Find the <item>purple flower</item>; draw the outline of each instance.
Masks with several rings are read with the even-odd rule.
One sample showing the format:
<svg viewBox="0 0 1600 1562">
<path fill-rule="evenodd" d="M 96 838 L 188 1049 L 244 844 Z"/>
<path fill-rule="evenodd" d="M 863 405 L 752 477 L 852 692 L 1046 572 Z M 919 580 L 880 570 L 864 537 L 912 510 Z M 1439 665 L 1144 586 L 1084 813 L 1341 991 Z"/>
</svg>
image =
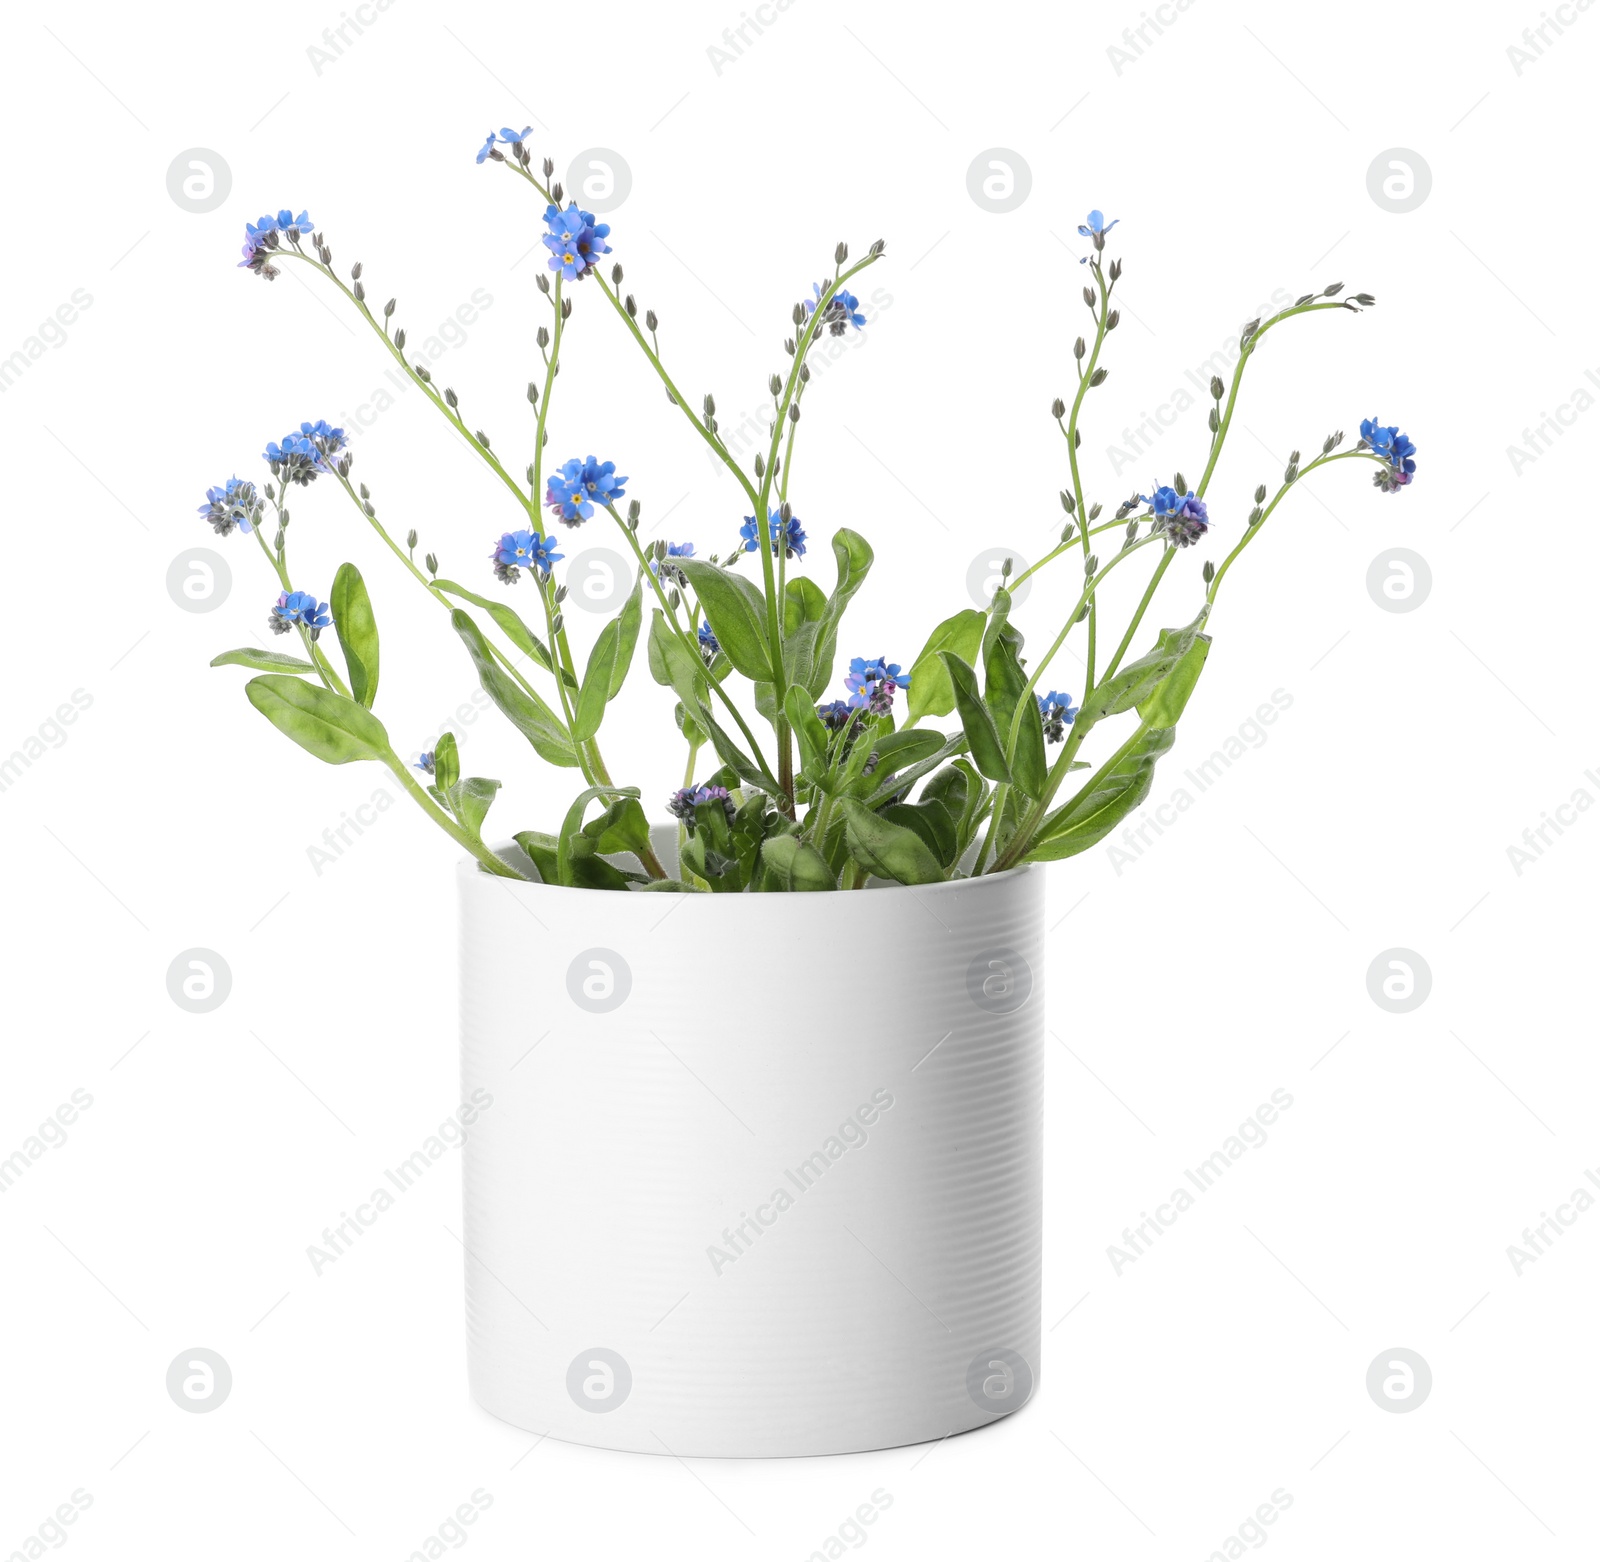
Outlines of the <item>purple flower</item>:
<svg viewBox="0 0 1600 1562">
<path fill-rule="evenodd" d="M 1181 496 L 1169 485 L 1155 487 L 1152 496 L 1138 495 L 1138 501 L 1150 505 L 1148 517 L 1177 546 L 1186 547 L 1200 540 L 1207 532 L 1209 523 L 1206 503 L 1191 491 Z"/>
<path fill-rule="evenodd" d="M 692 835 L 697 821 L 696 810 L 701 805 L 720 802 L 730 825 L 734 818 L 736 810 L 728 790 L 720 786 L 683 787 L 673 794 L 668 803 L 668 810 L 676 817 L 684 821 Z"/>
<path fill-rule="evenodd" d="M 261 500 L 254 483 L 231 476 L 224 487 L 207 489 L 207 503 L 197 508 L 212 526 L 218 536 L 228 536 L 236 528 L 248 535 L 259 521 L 262 508 Z"/>
<path fill-rule="evenodd" d="M 1395 426 L 1382 426 L 1374 419 L 1364 419 L 1360 426 L 1362 445 L 1389 462 L 1388 470 L 1379 470 L 1373 481 L 1384 492 L 1393 492 L 1413 482 L 1416 468 L 1414 443 Z"/>
<path fill-rule="evenodd" d="M 247 223 L 245 244 L 242 249 L 244 258 L 239 264 L 267 280 L 274 279 L 279 270 L 270 263 L 270 252 L 280 247 L 280 237 L 296 243 L 302 235 L 311 231 L 312 224 L 307 212 L 303 211 L 297 216 L 286 207 L 277 213 L 264 215 L 257 223 Z"/>
</svg>

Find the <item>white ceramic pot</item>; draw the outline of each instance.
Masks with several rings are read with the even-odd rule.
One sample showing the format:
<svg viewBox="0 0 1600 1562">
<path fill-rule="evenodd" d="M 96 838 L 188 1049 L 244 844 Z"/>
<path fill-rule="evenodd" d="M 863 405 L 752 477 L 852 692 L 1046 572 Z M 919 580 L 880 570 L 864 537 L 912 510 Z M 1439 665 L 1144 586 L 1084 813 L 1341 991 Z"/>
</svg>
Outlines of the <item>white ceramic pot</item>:
<svg viewBox="0 0 1600 1562">
<path fill-rule="evenodd" d="M 1042 1204 L 1042 874 L 1030 869 L 942 885 L 817 894 L 665 895 L 568 889 L 499 879 L 461 865 L 463 1099 L 484 1102 L 464 1144 L 466 1270 L 471 1389 L 480 1406 L 518 1427 L 597 1447 L 692 1456 L 794 1456 L 859 1451 L 940 1438 L 989 1423 L 1023 1405 L 1039 1381 Z"/>
</svg>

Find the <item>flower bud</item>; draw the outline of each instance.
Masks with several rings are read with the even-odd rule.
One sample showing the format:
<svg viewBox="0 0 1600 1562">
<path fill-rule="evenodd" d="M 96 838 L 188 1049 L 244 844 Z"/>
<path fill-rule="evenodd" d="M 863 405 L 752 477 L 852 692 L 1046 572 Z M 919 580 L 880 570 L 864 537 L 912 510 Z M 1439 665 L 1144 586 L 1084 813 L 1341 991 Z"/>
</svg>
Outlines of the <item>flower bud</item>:
<svg viewBox="0 0 1600 1562">
<path fill-rule="evenodd" d="M 1088 617 L 1091 611 L 1091 604 L 1085 603 L 1077 615 L 1077 622 L 1081 622 Z"/>
<path fill-rule="evenodd" d="M 835 254 L 836 265 L 843 265 L 848 257 L 848 249 L 847 245 L 843 240 L 836 245 Z"/>
<path fill-rule="evenodd" d="M 350 274 L 353 280 L 359 280 L 362 275 L 362 264 L 358 260 L 351 268 Z"/>
<path fill-rule="evenodd" d="M 1225 384 L 1219 376 L 1213 376 L 1210 383 L 1210 391 L 1213 399 L 1219 400 L 1223 397 L 1225 390 Z"/>
<path fill-rule="evenodd" d="M 552 629 L 554 634 L 559 635 L 562 631 L 564 627 L 564 615 L 558 612 L 554 617 L 552 621 Z"/>
<path fill-rule="evenodd" d="M 437 574 L 438 566 L 438 562 L 436 556 L 431 552 L 425 555 L 425 566 L 430 576 Z"/>
<path fill-rule="evenodd" d="M 774 396 L 776 396 L 782 391 L 783 381 L 780 375 L 774 374 L 769 377 L 769 391 Z"/>
<path fill-rule="evenodd" d="M 623 279 L 623 269 L 620 263 L 614 263 L 612 269 L 611 276 L 614 285 L 620 285 Z"/>
<path fill-rule="evenodd" d="M 1051 416 L 1058 421 L 1064 417 L 1066 410 L 1066 406 L 1064 402 L 1060 397 L 1053 400 L 1051 407 Z"/>
<path fill-rule="evenodd" d="M 1255 503 L 1259 504 L 1265 500 L 1267 493 L 1266 485 L 1258 485 L 1254 495 Z"/>
<path fill-rule="evenodd" d="M 1323 291 L 1323 296 L 1328 297 L 1333 297 L 1343 290 L 1343 282 L 1336 282 L 1325 287 Z"/>
<path fill-rule="evenodd" d="M 364 302 L 365 296 L 365 292 L 364 285 L 358 281 L 354 284 L 353 295 L 358 303 Z"/>
<path fill-rule="evenodd" d="M 405 330 L 402 328 L 396 331 L 394 340 L 397 349 L 403 350 L 405 345 L 406 335 Z"/>
<path fill-rule="evenodd" d="M 447 405 L 453 409 L 458 406 L 458 397 L 452 388 L 446 387 L 443 394 Z"/>
<path fill-rule="evenodd" d="M 548 347 L 550 340 L 550 333 L 547 327 L 542 325 L 537 328 L 536 335 L 536 344 L 542 350 Z"/>
<path fill-rule="evenodd" d="M 425 365 L 418 363 L 413 366 L 416 376 L 425 384 L 431 383 L 431 373 Z"/>
<path fill-rule="evenodd" d="M 1205 561 L 1202 572 L 1204 584 L 1210 585 L 1215 576 L 1215 566 L 1213 561 L 1209 559 Z"/>
<path fill-rule="evenodd" d="M 488 435 L 482 430 L 476 430 L 475 437 L 485 450 L 490 449 L 490 440 Z"/>
<path fill-rule="evenodd" d="M 790 405 L 788 409 L 788 418 L 791 423 L 797 423 L 800 419 L 800 405 L 796 402 Z"/>
<path fill-rule="evenodd" d="M 1297 298 L 1293 307 L 1298 308 L 1312 302 L 1316 295 L 1311 293 L 1308 293 Z"/>
<path fill-rule="evenodd" d="M 1014 560 L 1009 557 L 1003 560 L 1002 569 L 1002 580 L 1009 579 L 1014 567 Z"/>
<path fill-rule="evenodd" d="M 630 319 L 636 318 L 637 314 L 637 305 L 634 296 L 630 293 L 624 298 L 624 308 Z"/>
<path fill-rule="evenodd" d="M 396 300 L 392 298 L 385 303 L 383 310 L 384 319 L 391 317 L 394 312 L 396 305 Z"/>
<path fill-rule="evenodd" d="M 1073 350 L 1075 359 L 1081 360 L 1084 356 L 1086 349 L 1085 339 L 1080 335 L 1075 342 Z"/>
<path fill-rule="evenodd" d="M 1063 509 L 1070 515 L 1074 513 L 1076 508 L 1076 502 L 1074 494 L 1069 490 L 1062 490 L 1059 495 Z"/>
<path fill-rule="evenodd" d="M 1102 509 L 1102 504 L 1096 501 L 1091 507 L 1088 513 L 1090 522 L 1097 519 L 1101 513 Z"/>
<path fill-rule="evenodd" d="M 365 500 L 370 498 L 370 493 L 366 485 L 363 483 L 358 486 L 358 492 L 361 499 Z"/>
<path fill-rule="evenodd" d="M 869 255 L 875 257 L 883 255 L 885 247 L 885 241 L 881 238 L 874 241 L 869 247 Z"/>
<path fill-rule="evenodd" d="M 656 332 L 658 325 L 658 318 L 656 314 L 653 310 L 646 310 L 646 323 L 647 327 L 652 333 Z"/>
<path fill-rule="evenodd" d="M 804 305 L 797 302 L 793 307 L 791 314 L 792 322 L 798 327 L 804 325 L 807 315 Z"/>
<path fill-rule="evenodd" d="M 1214 434 L 1220 429 L 1220 418 L 1218 408 L 1214 406 L 1209 410 L 1208 417 L 1208 428 Z"/>
<path fill-rule="evenodd" d="M 1186 495 L 1189 490 L 1182 472 L 1175 472 L 1173 478 L 1173 486 L 1176 492 L 1181 496 Z"/>
<path fill-rule="evenodd" d="M 1116 310 L 1112 310 L 1107 317 L 1106 322 L 1106 327 L 1107 331 L 1116 329 L 1120 322 L 1120 311 Z"/>
<path fill-rule="evenodd" d="M 1108 376 L 1109 370 L 1103 367 L 1098 367 L 1090 377 L 1089 383 L 1091 388 L 1097 387 L 1105 381 Z"/>
<path fill-rule="evenodd" d="M 1096 296 L 1093 290 L 1086 285 L 1083 289 L 1083 295 L 1086 305 L 1093 309 L 1095 305 Z"/>
<path fill-rule="evenodd" d="M 418 532 L 413 528 L 408 531 L 406 538 L 408 550 L 414 551 L 418 541 Z"/>
<path fill-rule="evenodd" d="M 562 202 L 565 194 L 563 185 L 558 181 L 553 183 L 550 188 L 553 203 L 559 206 Z"/>
</svg>

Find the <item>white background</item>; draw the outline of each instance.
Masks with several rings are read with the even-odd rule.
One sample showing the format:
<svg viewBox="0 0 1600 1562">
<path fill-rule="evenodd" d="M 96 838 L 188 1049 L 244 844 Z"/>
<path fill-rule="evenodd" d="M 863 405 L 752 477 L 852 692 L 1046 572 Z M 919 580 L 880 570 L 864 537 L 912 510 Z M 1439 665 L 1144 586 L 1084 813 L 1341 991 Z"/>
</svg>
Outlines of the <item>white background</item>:
<svg viewBox="0 0 1600 1562">
<path fill-rule="evenodd" d="M 1573 401 L 1595 368 L 1590 85 L 1600 20 L 1577 10 L 1520 73 L 1508 55 L 1536 7 L 1393 5 L 1375 13 L 1196 0 L 1116 66 L 1107 52 L 1142 11 L 991 4 L 979 12 L 798 0 L 720 69 L 710 56 L 737 5 L 455 8 L 398 0 L 319 68 L 308 53 L 342 12 L 295 0 L 261 8 L 89 6 L 14 19 L 5 102 L 7 236 L 0 358 L 82 288 L 93 301 L 3 392 L 9 641 L 0 754 L 47 728 L 42 754 L 0 796 L 8 897 L 0 1158 L 80 1089 L 94 1104 L 4 1194 L 0 1556 L 22 1547 L 75 1488 L 94 1499 L 63 1540 L 75 1557 L 406 1557 L 479 1488 L 494 1501 L 465 1536 L 469 1554 L 805 1558 L 881 1486 L 894 1503 L 865 1536 L 873 1556 L 1207 1557 L 1280 1488 L 1294 1500 L 1260 1540 L 1277 1557 L 1592 1555 L 1597 1212 L 1518 1274 L 1505 1251 L 1599 1166 L 1590 990 L 1593 811 L 1516 872 L 1506 849 L 1580 788 L 1597 798 L 1586 463 L 1594 414 Z M 808 395 L 792 494 L 826 584 L 828 534 L 848 523 L 879 550 L 840 650 L 909 660 L 982 553 L 1038 557 L 1059 527 L 1066 450 L 1048 414 L 1084 320 L 1076 225 L 1093 205 L 1120 219 L 1124 319 L 1085 417 L 1086 484 L 1105 503 L 1205 460 L 1204 396 L 1136 466 L 1113 475 L 1108 452 L 1271 297 L 1341 281 L 1379 306 L 1291 322 L 1257 353 L 1211 498 L 1214 537 L 1172 569 L 1151 625 L 1192 616 L 1202 557 L 1221 556 L 1289 452 L 1376 413 L 1418 441 L 1416 486 L 1384 497 L 1358 462 L 1317 475 L 1283 505 L 1219 597 L 1213 654 L 1151 805 L 1282 689 L 1290 708 L 1130 866 L 1100 848 L 1053 869 L 1043 1388 L 1021 1415 L 945 1445 L 828 1460 L 689 1464 L 541 1443 L 478 1412 L 465 1393 L 456 1160 L 318 1277 L 305 1249 L 456 1108 L 452 848 L 405 804 L 317 873 L 307 850 L 391 777 L 320 767 L 265 727 L 213 653 L 259 640 L 275 587 L 247 539 L 215 540 L 194 512 L 208 484 L 266 474 L 259 450 L 305 417 L 355 424 L 388 363 L 370 334 L 308 273 L 265 284 L 234 267 L 247 217 L 302 206 L 418 342 L 481 287 L 493 302 L 435 368 L 518 472 L 528 457 L 539 208 L 504 169 L 471 161 L 486 129 L 533 120 L 536 156 L 614 148 L 632 172 L 611 241 L 686 390 L 715 390 L 726 428 L 760 407 L 794 300 L 826 271 L 835 241 L 889 243 L 870 329 Z M 617 459 L 656 534 L 725 550 L 744 508 L 598 299 L 579 290 L 550 451 Z M 342 558 L 363 563 L 385 637 L 382 713 L 402 752 L 424 747 L 476 683 L 447 625 L 326 481 L 293 503 L 296 581 L 323 593 Z M 357 435 L 357 469 L 397 534 L 414 525 L 450 575 L 487 583 L 487 549 L 517 512 L 413 389 Z M 1294 1098 L 1263 1145 L 1120 1275 L 1106 1251 L 1278 1088 Z M 460 732 L 471 770 L 504 778 L 499 829 L 553 828 L 573 788 L 489 718 Z M 642 659 L 604 734 L 613 771 L 659 799 L 678 782 L 682 750 Z M 228 1360 L 234 1389 L 215 1413 L 184 1415 L 164 1390 L 169 1361 L 198 1345 Z M 1368 1363 L 1399 1346 L 1427 1360 L 1433 1391 L 1411 1413 L 1387 1414 L 1366 1393 Z M 226 958 L 231 996 L 197 1017 L 167 997 L 168 964 L 197 945 Z M 1433 977 L 1425 1004 L 1393 1015 L 1368 996 L 1368 966 L 1395 946 L 1421 954 Z M 1384 612 L 1367 591 L 1368 566 L 1397 546 L 1428 561 L 1432 592 L 1413 612 Z M 164 581 L 196 546 L 226 555 L 233 590 L 213 613 L 180 612 Z M 994 147 L 1029 165 L 1028 200 L 998 216 L 968 196 L 968 165 Z M 199 215 L 167 194 L 168 166 L 195 147 L 227 163 L 229 198 Z M 1432 171 L 1428 199 L 1399 214 L 1368 193 L 1368 166 L 1395 147 Z M 1042 577 L 1021 618 L 1036 646 L 1077 582 L 1074 566 Z M 553 977 L 533 943 L 513 982 L 536 1008 Z M 1523 432 L 1564 406 L 1573 426 L 1543 452 Z M 774 1003 L 827 981 L 773 964 Z M 67 729 L 46 726 L 77 689 L 92 702 Z"/>
</svg>

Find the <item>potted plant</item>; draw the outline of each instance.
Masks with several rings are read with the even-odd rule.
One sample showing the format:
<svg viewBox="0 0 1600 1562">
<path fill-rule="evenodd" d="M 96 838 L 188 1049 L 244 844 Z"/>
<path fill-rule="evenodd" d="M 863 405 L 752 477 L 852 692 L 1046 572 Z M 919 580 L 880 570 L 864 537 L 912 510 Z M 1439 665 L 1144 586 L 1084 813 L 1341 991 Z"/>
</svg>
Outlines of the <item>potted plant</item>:
<svg viewBox="0 0 1600 1562">
<path fill-rule="evenodd" d="M 535 197 L 548 253 L 530 463 L 519 477 L 407 346 L 392 300 L 374 309 L 357 263 L 343 276 L 305 211 L 249 224 L 242 265 L 266 280 L 295 264 L 332 287 L 507 489 L 510 524 L 465 582 L 385 526 L 342 429 L 308 422 L 265 448 L 271 480 L 229 479 L 200 509 L 217 533 L 253 535 L 279 590 L 268 623 L 287 651 L 244 647 L 214 659 L 254 670 L 245 695 L 284 734 L 325 763 L 381 763 L 461 850 L 463 1084 L 475 1118 L 463 1153 L 472 1392 L 485 1408 L 520 1426 L 599 1446 L 692 1455 L 791 1455 L 860 1450 L 940 1437 L 992 1421 L 1024 1404 L 1038 1382 L 1042 1211 L 1042 864 L 1083 852 L 1143 800 L 1211 651 L 1210 619 L 1223 581 L 1292 488 L 1315 470 L 1355 459 L 1390 493 L 1413 480 L 1414 446 L 1398 429 L 1368 419 L 1349 450 L 1338 433 L 1263 488 L 1220 559 L 1190 572 L 1194 611 L 1135 647 L 1157 587 L 1212 530 L 1208 497 L 1250 360 L 1272 330 L 1303 315 L 1358 312 L 1374 300 L 1332 285 L 1242 329 L 1231 382 L 1211 381 L 1210 444 L 1194 488 L 1180 475 L 1104 509 L 1079 473 L 1080 418 L 1117 320 L 1118 261 L 1103 257 L 1112 223 L 1088 214 L 1083 298 L 1093 328 L 1076 342 L 1074 396 L 1051 407 L 1066 443 L 1061 540 L 1047 556 L 935 625 L 913 659 L 844 655 L 871 642 L 842 621 L 876 561 L 865 537 L 837 530 L 830 587 L 808 574 L 815 552 L 790 493 L 794 450 L 817 343 L 865 327 L 855 280 L 884 258 L 881 240 L 853 263 L 840 243 L 829 276 L 793 307 L 764 446 L 747 469 L 724 442 L 710 395 L 697 412 L 666 369 L 655 312 L 638 308 L 600 224 L 533 162 L 526 131 L 500 130 L 479 150 Z M 377 714 L 381 641 L 365 577 L 344 563 L 323 600 L 293 578 L 288 508 L 334 488 L 448 621 L 489 698 L 544 763 L 576 773 L 566 813 L 498 839 L 484 830 L 501 782 L 465 774 L 450 731 L 408 765 Z M 612 460 L 545 459 L 566 321 L 576 305 L 614 316 L 693 433 L 736 478 L 745 502 L 720 554 L 638 535 L 641 507 Z M 608 706 L 642 660 L 686 749 L 682 783 L 652 823 L 641 786 L 609 772 L 600 741 Z M 563 547 L 582 526 L 615 528 L 637 565 L 630 595 L 579 659 L 564 614 Z M 1110 575 L 1144 562 L 1149 582 L 1126 624 L 1102 623 L 1099 590 Z M 1015 587 L 1038 575 L 1045 632 L 1029 643 L 1015 617 Z M 1060 693 L 1059 652 L 1076 631 L 1086 665 L 1080 694 Z M 545 981 L 537 999 L 503 978 L 534 946 Z M 779 952 L 796 1001 L 749 952 Z"/>
</svg>

